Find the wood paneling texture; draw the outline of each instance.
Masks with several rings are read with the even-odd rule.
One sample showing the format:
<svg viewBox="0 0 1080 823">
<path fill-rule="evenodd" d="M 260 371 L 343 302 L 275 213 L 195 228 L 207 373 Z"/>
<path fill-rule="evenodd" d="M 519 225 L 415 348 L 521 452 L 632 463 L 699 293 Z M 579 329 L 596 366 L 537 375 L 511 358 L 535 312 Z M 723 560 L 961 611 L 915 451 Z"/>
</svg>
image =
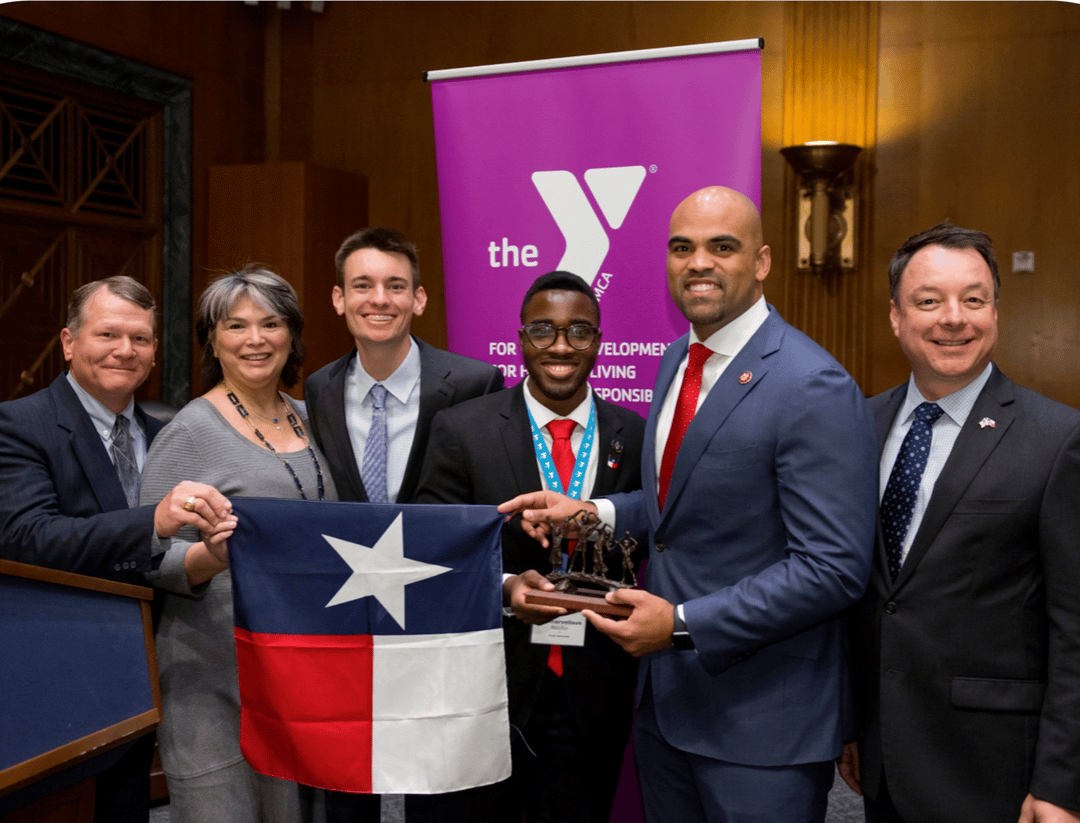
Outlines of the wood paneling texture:
<svg viewBox="0 0 1080 823">
<path fill-rule="evenodd" d="M 210 210 L 209 261 L 215 272 L 233 271 L 249 263 L 262 263 L 282 275 L 297 291 L 305 317 L 306 375 L 342 355 L 354 345 L 344 322 L 332 309 L 331 292 L 336 280 L 333 258 L 344 237 L 367 225 L 368 210 L 366 177 L 296 162 L 211 167 L 210 172 Z M 302 397 L 302 384 L 298 383 L 289 394 Z"/>
<path fill-rule="evenodd" d="M 436 345 L 445 345 L 444 296 L 430 88 L 421 80 L 423 71 L 439 69 L 763 36 L 767 45 L 763 55 L 763 136 L 778 150 L 780 139 L 781 62 L 783 35 L 783 3 L 590 2 L 470 2 L 402 3 L 328 3 L 323 17 L 315 20 L 312 37 L 313 163 L 363 172 L 371 179 L 371 223 L 399 227 L 419 246 L 421 271 L 430 300 L 426 313 L 413 324 L 420 335 Z M 767 237 L 778 230 L 783 160 L 775 151 L 766 151 L 763 164 L 763 194 Z M 724 106 L 723 95 L 686 98 L 673 88 L 669 97 L 672 139 L 677 141 L 684 107 Z M 656 277 L 664 277 L 664 247 L 658 243 L 655 257 L 643 262 Z M 701 186 L 717 182 L 703 178 Z"/>
<path fill-rule="evenodd" d="M 232 2 L 44 2 L 33 0 L 0 6 L 0 14 L 192 79 L 193 89 L 191 180 L 192 184 L 192 222 L 191 226 L 192 294 L 199 295 L 207 280 L 208 186 L 209 168 L 212 164 L 262 162 L 265 147 L 263 105 L 264 19 L 269 9 Z M 192 342 L 193 361 L 197 358 L 197 346 Z"/>
<path fill-rule="evenodd" d="M 870 387 L 876 393 L 907 378 L 908 369 L 888 324 L 887 260 L 908 236 L 948 218 L 957 224 L 986 231 L 994 239 L 1001 270 L 997 362 L 1012 379 L 1063 402 L 1080 407 L 1080 370 L 1077 366 L 1080 334 L 1080 94 L 1080 6 L 1063 3 L 898 3 L 882 3 L 879 66 L 880 83 L 874 207 L 873 372 Z M 1014 275 L 1011 264 L 1013 251 L 1035 251 L 1035 273 Z"/>
<path fill-rule="evenodd" d="M 786 56 L 784 70 L 784 146 L 816 140 L 832 140 L 864 147 L 856 163 L 854 178 L 860 198 L 855 229 L 858 233 L 856 271 L 826 280 L 812 274 L 795 272 L 796 234 L 804 230 L 797 222 L 798 198 L 795 173 L 789 168 L 785 171 L 783 236 L 772 241 L 786 248 L 784 305 L 788 307 L 786 319 L 825 347 L 842 363 L 865 390 L 870 371 L 869 322 L 866 310 L 870 294 L 871 266 L 867 252 L 871 222 L 869 209 L 870 175 L 876 131 L 878 4 L 867 2 L 830 3 L 786 2 Z"/>
<path fill-rule="evenodd" d="M 269 2 L 253 8 L 235 2 L 102 4 L 26 2 L 4 6 L 2 13 L 194 78 L 194 293 L 205 283 L 209 165 L 299 160 L 369 176 L 371 223 L 397 226 L 419 245 L 429 308 L 415 329 L 436 345 L 445 343 L 439 221 L 429 87 L 421 80 L 423 70 L 763 36 L 763 221 L 775 258 L 765 293 L 781 312 L 839 356 L 871 394 L 905 379 L 908 369 L 887 324 L 886 264 L 892 251 L 909 235 L 946 217 L 990 232 L 1004 261 L 999 361 L 1010 376 L 1061 400 L 1080 406 L 1080 370 L 1073 368 L 1080 325 L 1080 233 L 1075 229 L 1080 193 L 1080 6 L 1063 3 L 983 3 L 445 2 L 329 3 L 316 15 L 300 3 L 280 13 Z M 791 176 L 777 149 L 794 142 L 825 137 L 868 146 L 857 169 L 865 200 L 859 273 L 829 297 L 793 273 Z M 682 107 L 723 104 L 723 99 L 684 99 L 671 94 L 672 139 L 677 139 Z M 1019 249 L 1037 253 L 1034 275 L 1012 275 L 1008 258 Z M 662 249 L 656 250 L 655 271 L 662 277 Z"/>
</svg>

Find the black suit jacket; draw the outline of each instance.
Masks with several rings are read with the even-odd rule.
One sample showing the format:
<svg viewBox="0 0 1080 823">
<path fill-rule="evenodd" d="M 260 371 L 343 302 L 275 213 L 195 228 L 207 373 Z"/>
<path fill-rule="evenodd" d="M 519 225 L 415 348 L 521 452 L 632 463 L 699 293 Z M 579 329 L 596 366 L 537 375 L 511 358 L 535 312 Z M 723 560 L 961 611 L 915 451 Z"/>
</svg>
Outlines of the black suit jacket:
<svg viewBox="0 0 1080 823">
<path fill-rule="evenodd" d="M 489 364 L 435 348 L 413 337 L 419 349 L 421 367 L 419 416 L 405 474 L 396 502 L 401 503 L 411 502 L 416 490 L 433 419 L 438 411 L 456 404 L 503 388 L 503 373 Z M 305 396 L 310 424 L 317 443 L 327 459 L 341 500 L 364 502 L 368 500 L 346 425 L 344 396 L 347 368 L 358 353 L 354 350 L 311 375 L 305 382 Z"/>
<path fill-rule="evenodd" d="M 117 473 L 100 437 L 64 373 L 48 387 L 27 397 L 0 404 L 0 547 L 0 556 L 11 560 L 145 585 L 141 572 L 149 569 L 154 506 L 128 507 Z M 136 408 L 136 415 L 146 434 L 148 445 L 163 425 Z"/>
<path fill-rule="evenodd" d="M 853 622 L 857 693 L 867 732 L 861 748 L 862 784 L 869 797 L 877 797 L 883 773 L 895 806 L 904 820 L 949 823 L 1015 823 L 1026 793 L 1071 809 L 1080 808 L 1080 413 L 1016 385 L 995 368 L 960 433 L 937 482 L 909 554 L 895 583 L 889 581 L 880 524 L 871 584 Z M 907 392 L 905 384 L 870 400 L 882 445 Z"/>
<path fill-rule="evenodd" d="M 498 504 L 520 493 L 542 490 L 521 383 L 511 389 L 466 403 L 440 413 L 435 419 L 416 503 Z M 608 638 L 587 625 L 584 647 L 563 647 L 564 683 L 570 708 L 579 727 L 593 733 L 606 744 L 624 745 L 629 733 L 637 663 Z M 592 496 L 640 489 L 640 458 L 645 423 L 639 415 L 595 397 L 598 428 L 593 448 L 599 461 Z M 510 722 L 519 728 L 525 727 L 540 690 L 547 663 L 548 646 L 530 643 L 530 626 L 513 617 L 504 619 Z M 550 568 L 548 550 L 526 535 L 515 520 L 503 528 L 503 572 L 520 573 L 532 568 L 546 573 Z M 615 440 L 623 446 L 616 470 L 607 465 Z"/>
</svg>

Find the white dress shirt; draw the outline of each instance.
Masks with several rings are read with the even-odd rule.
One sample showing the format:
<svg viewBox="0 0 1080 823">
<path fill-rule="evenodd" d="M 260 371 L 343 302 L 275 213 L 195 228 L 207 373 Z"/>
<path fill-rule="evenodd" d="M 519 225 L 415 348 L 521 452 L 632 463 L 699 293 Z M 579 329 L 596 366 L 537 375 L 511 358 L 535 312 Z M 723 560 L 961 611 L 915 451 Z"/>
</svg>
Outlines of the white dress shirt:
<svg viewBox="0 0 1080 823">
<path fill-rule="evenodd" d="M 410 337 L 410 349 L 404 360 L 386 380 L 377 381 L 366 372 L 358 357 L 352 359 L 345 378 L 345 420 L 357 465 L 362 466 L 364 450 L 371 424 L 374 408 L 369 390 L 378 382 L 388 390 L 385 404 L 387 428 L 387 493 L 389 502 L 395 502 L 400 491 L 414 439 L 419 414 L 421 365 L 418 348 Z"/>
<path fill-rule="evenodd" d="M 910 523 L 902 545 L 901 564 L 905 560 L 924 515 L 935 484 L 962 428 L 992 371 L 992 364 L 988 364 L 978 377 L 966 386 L 951 394 L 934 401 L 944 412 L 933 425 L 930 450 L 918 490 Z M 913 374 L 909 379 L 906 397 L 897 414 L 884 445 L 879 466 L 879 501 L 884 492 L 902 443 L 914 419 L 914 410 L 926 400 L 916 386 Z"/>
<path fill-rule="evenodd" d="M 550 421 L 558 419 L 573 419 L 576 425 L 571 435 L 571 445 L 576 461 L 593 406 L 593 397 L 591 386 L 586 398 L 569 414 L 562 417 L 540 403 L 529 391 L 529 377 L 523 383 L 523 393 L 526 405 L 542 435 L 546 446 L 550 455 L 553 441 L 551 433 L 546 427 Z M 591 493 L 597 473 L 598 457 L 602 447 L 599 438 L 599 421 L 597 421 L 591 450 L 582 486 L 581 498 L 586 500 Z M 538 457 L 535 463 L 541 478 L 542 488 L 546 489 L 547 485 Z"/>
<path fill-rule="evenodd" d="M 770 313 L 763 295 L 748 309 L 712 334 L 705 340 L 699 340 L 695 331 L 691 328 L 689 344 L 701 343 L 712 352 L 703 366 L 702 381 L 695 409 L 696 413 L 728 365 L 765 321 Z M 657 478 L 659 479 L 659 464 L 662 459 L 669 434 L 685 371 L 689 361 L 689 345 L 687 353 L 683 358 L 669 388 L 657 417 L 655 452 L 658 464 Z"/>
</svg>

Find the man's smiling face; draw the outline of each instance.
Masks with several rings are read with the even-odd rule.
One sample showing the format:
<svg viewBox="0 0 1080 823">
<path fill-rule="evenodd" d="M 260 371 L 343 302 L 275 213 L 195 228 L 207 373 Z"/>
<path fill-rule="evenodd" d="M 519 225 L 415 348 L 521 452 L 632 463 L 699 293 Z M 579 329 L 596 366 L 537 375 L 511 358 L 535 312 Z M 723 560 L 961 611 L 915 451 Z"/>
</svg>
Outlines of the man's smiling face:
<svg viewBox="0 0 1080 823">
<path fill-rule="evenodd" d="M 992 271 L 976 249 L 953 249 L 931 245 L 921 249 L 912 256 L 900 279 L 896 299 L 890 302 L 890 322 L 901 347 L 911 364 L 916 385 L 927 400 L 935 400 L 961 389 L 977 377 L 991 360 L 997 339 L 997 311 Z"/>
<path fill-rule="evenodd" d="M 752 306 L 762 295 L 762 283 L 767 275 L 771 261 L 771 250 L 762 243 L 759 217 L 753 203 L 737 192 L 721 187 L 712 187 L 695 193 L 682 202 L 671 218 L 667 255 L 667 275 L 669 291 L 678 308 L 693 325 L 699 338 L 703 340 Z"/>
</svg>

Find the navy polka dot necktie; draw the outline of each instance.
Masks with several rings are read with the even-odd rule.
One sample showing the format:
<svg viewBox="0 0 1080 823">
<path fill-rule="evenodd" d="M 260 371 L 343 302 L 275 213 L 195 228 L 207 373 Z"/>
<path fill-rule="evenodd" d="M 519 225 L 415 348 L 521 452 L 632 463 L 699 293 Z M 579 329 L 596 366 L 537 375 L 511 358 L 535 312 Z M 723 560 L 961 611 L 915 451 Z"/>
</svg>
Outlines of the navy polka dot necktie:
<svg viewBox="0 0 1080 823">
<path fill-rule="evenodd" d="M 915 417 L 903 441 L 889 477 L 881 502 L 880 513 L 887 555 L 890 578 L 895 581 L 902 563 L 902 551 L 914 508 L 918 490 L 926 465 L 932 438 L 932 426 L 944 412 L 937 404 L 924 402 L 915 409 Z"/>
</svg>

